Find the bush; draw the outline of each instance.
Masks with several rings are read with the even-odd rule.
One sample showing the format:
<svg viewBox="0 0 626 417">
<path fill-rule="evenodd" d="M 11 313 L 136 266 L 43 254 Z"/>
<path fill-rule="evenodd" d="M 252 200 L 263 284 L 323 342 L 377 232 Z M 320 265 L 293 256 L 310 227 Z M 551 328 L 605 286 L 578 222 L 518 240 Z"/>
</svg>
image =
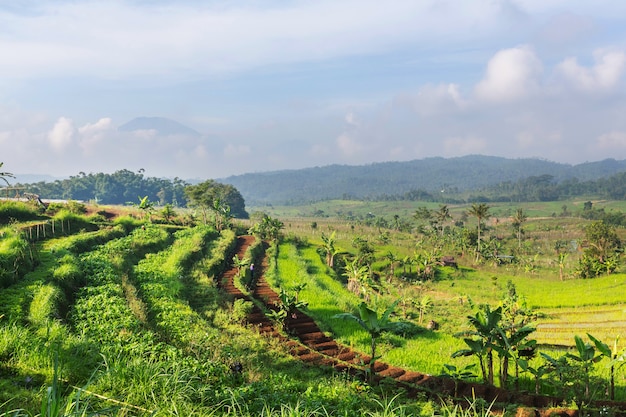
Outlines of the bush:
<svg viewBox="0 0 626 417">
<path fill-rule="evenodd" d="M 28 318 L 31 324 L 39 328 L 48 326 L 47 325 L 50 319 L 60 318 L 59 310 L 59 305 L 63 302 L 64 298 L 63 294 L 57 287 L 50 285 L 45 285 L 40 287 L 36 290 L 30 306 Z"/>
<path fill-rule="evenodd" d="M 5 288 L 14 283 L 27 272 L 31 270 L 34 265 L 34 257 L 27 241 L 20 235 L 14 235 L 6 237 L 0 241 L 0 287 Z"/>
<path fill-rule="evenodd" d="M 13 201 L 4 201 L 0 203 L 0 224 L 8 224 L 14 221 L 28 221 L 41 219 L 42 217 L 39 213 L 36 207 L 31 204 Z"/>
</svg>

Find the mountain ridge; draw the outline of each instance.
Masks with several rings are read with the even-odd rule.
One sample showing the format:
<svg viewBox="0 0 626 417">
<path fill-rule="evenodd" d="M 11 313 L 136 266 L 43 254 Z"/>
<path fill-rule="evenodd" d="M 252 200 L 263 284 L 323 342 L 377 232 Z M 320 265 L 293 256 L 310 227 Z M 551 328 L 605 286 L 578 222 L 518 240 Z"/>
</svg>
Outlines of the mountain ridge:
<svg viewBox="0 0 626 417">
<path fill-rule="evenodd" d="M 400 195 L 413 191 L 439 192 L 449 190 L 456 192 L 477 191 L 483 188 L 506 182 L 513 182 L 530 177 L 544 175 L 557 182 L 572 179 L 583 181 L 593 180 L 626 171 L 626 160 L 609 159 L 572 165 L 535 158 L 509 158 L 481 155 L 468 155 L 454 158 L 432 157 L 401 162 L 393 161 L 351 166 L 334 164 L 325 166 L 244 174 L 218 179 L 237 188 L 249 205 L 257 205 L 303 203 L 323 200 L 348 198 L 365 199 L 380 196 Z"/>
</svg>

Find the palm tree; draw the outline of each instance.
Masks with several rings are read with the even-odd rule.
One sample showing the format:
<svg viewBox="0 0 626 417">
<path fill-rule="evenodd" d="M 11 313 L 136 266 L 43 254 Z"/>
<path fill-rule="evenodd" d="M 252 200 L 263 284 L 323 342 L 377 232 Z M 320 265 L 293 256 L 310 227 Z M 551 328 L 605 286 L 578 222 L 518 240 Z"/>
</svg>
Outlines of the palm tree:
<svg viewBox="0 0 626 417">
<path fill-rule="evenodd" d="M 443 236 L 445 227 L 445 224 L 446 220 L 453 218 L 452 217 L 447 206 L 448 205 L 440 205 L 438 210 L 434 212 L 435 218 L 439 226 L 441 232 L 441 236 Z"/>
<path fill-rule="evenodd" d="M 0 179 L 1 179 L 8 185 L 6 186 L 10 186 L 9 182 L 8 182 L 7 178 L 15 178 L 13 174 L 8 172 L 0 172 Z M 0 168 L 2 167 L 4 163 L 2 162 L 0 162 Z"/>
<path fill-rule="evenodd" d="M 363 329 L 369 333 L 371 340 L 371 357 L 369 363 L 369 380 L 372 384 L 374 375 L 374 367 L 376 359 L 376 347 L 378 338 L 386 331 L 392 331 L 400 328 L 405 323 L 399 322 L 390 322 L 390 316 L 400 300 L 397 300 L 383 312 L 383 314 L 379 317 L 376 311 L 369 308 L 364 301 L 359 306 L 359 316 L 352 313 L 343 313 L 333 316 L 333 318 L 356 321 Z"/>
<path fill-rule="evenodd" d="M 528 217 L 524 212 L 522 208 L 518 208 L 513 218 L 513 222 L 512 224 L 517 233 L 518 241 L 518 248 L 521 248 L 521 237 L 524 232 L 522 225 L 527 221 Z"/>
<path fill-rule="evenodd" d="M 468 215 L 469 214 L 477 218 L 478 222 L 477 231 L 477 248 L 478 254 L 480 254 L 481 248 L 481 232 L 483 221 L 490 217 L 489 211 L 490 207 L 484 203 L 474 203 L 468 211 Z"/>
</svg>

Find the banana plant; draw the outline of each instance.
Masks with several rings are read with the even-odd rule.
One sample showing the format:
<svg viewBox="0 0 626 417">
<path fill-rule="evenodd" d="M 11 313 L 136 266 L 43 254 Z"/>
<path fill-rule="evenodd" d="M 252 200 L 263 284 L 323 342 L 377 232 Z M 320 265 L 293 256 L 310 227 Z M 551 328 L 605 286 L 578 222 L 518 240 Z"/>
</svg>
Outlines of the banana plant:
<svg viewBox="0 0 626 417">
<path fill-rule="evenodd" d="M 375 362 L 379 357 L 376 356 L 377 341 L 383 332 L 397 330 L 406 324 L 402 322 L 391 322 L 390 316 L 400 300 L 396 300 L 393 304 L 386 309 L 380 317 L 377 312 L 368 307 L 366 303 L 362 302 L 359 306 L 359 316 L 352 313 L 343 313 L 333 316 L 333 318 L 355 321 L 370 335 L 370 348 L 369 375 L 369 380 L 370 384 L 373 382 Z"/>
<path fill-rule="evenodd" d="M 508 344 L 506 334 L 500 325 L 500 321 L 502 317 L 502 306 L 492 310 L 489 305 L 485 305 L 473 316 L 468 316 L 468 322 L 475 329 L 469 331 L 458 333 L 457 336 L 470 336 L 463 339 L 469 348 L 459 350 L 451 354 L 453 358 L 464 356 L 475 356 L 478 358 L 484 382 L 492 385 L 494 381 L 494 367 L 493 360 L 495 351 L 501 355 L 505 354 L 505 348 L 501 347 Z"/>
<path fill-rule="evenodd" d="M 609 365 L 610 369 L 609 382 L 609 399 L 614 401 L 615 393 L 615 365 L 621 362 L 618 368 L 623 366 L 626 355 L 626 350 L 620 354 L 617 353 L 617 345 L 619 338 L 615 339 L 613 351 L 608 345 L 594 337 L 591 334 L 587 333 L 587 335 L 601 355 L 609 359 L 610 361 Z"/>
<path fill-rule="evenodd" d="M 585 343 L 580 336 L 574 336 L 577 354 L 568 353 L 564 356 L 574 361 L 579 363 L 582 370 L 584 389 L 583 400 L 589 400 L 591 396 L 590 391 L 591 373 L 595 364 L 602 359 L 602 353 L 596 355 L 596 350 L 594 346 L 589 343 Z"/>
</svg>

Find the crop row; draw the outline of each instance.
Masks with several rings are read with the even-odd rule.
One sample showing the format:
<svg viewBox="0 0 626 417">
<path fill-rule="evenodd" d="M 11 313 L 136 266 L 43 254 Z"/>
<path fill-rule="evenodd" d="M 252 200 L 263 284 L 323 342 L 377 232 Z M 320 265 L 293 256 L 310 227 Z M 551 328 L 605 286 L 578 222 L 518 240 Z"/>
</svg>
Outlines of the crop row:
<svg viewBox="0 0 626 417">
<path fill-rule="evenodd" d="M 289 289 L 302 284 L 307 284 L 300 293 L 300 298 L 308 303 L 308 312 L 325 331 L 332 333 L 339 342 L 362 352 L 368 352 L 370 340 L 368 334 L 354 322 L 334 318 L 336 314 L 356 311 L 361 299 L 355 294 L 347 290 L 346 286 L 336 277 L 332 275 L 330 270 L 322 261 L 314 246 L 299 247 L 292 242 L 285 242 L 280 245 L 275 275 L 281 277 L 270 280 L 273 286 Z M 453 352 L 461 347 L 461 341 L 447 334 L 422 330 L 421 334 L 403 335 L 386 333 L 381 337 L 380 348 L 382 360 L 407 369 L 435 374 L 439 374 L 444 363 L 448 363 Z M 382 298 L 371 300 L 371 304 L 379 311 L 389 306 L 382 303 Z"/>
</svg>

